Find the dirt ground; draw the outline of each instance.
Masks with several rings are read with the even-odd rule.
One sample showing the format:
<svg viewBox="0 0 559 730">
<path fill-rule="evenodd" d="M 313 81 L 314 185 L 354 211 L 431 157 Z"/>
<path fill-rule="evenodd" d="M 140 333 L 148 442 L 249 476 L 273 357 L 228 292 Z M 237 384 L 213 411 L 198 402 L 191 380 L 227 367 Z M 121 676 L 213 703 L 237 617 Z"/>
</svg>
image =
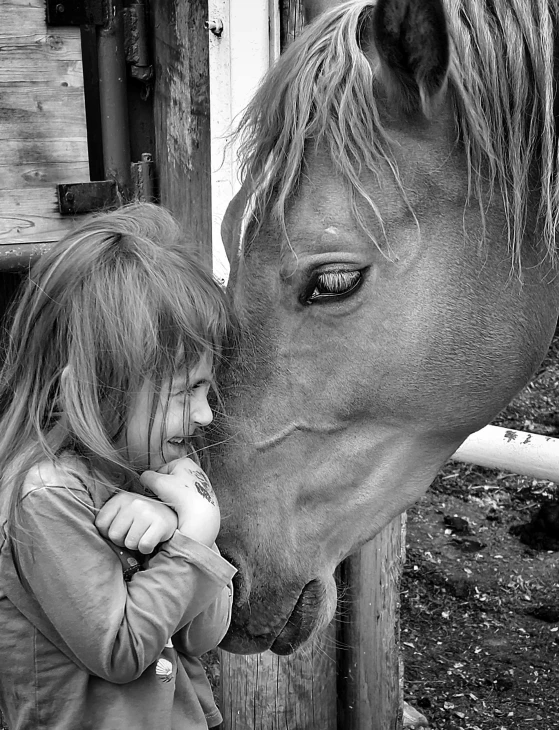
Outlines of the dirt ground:
<svg viewBox="0 0 559 730">
<path fill-rule="evenodd" d="M 559 501 L 559 486 L 550 483 L 449 461 L 424 498 L 408 512 L 407 558 L 402 587 L 401 635 L 405 672 L 405 693 L 407 701 L 426 715 L 433 730 L 558 730 L 559 721 L 559 515 L 554 529 L 541 523 L 535 533 L 525 527 L 543 505 Z M 559 340 L 557 336 L 537 376 L 493 423 L 498 425 L 555 437 L 559 436 Z"/>
</svg>

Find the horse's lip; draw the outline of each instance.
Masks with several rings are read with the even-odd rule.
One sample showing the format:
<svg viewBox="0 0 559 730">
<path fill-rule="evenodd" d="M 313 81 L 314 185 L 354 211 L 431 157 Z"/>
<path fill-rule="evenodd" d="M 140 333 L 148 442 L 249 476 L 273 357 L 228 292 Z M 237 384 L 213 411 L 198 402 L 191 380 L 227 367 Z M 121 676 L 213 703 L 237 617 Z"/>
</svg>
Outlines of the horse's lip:
<svg viewBox="0 0 559 730">
<path fill-rule="evenodd" d="M 319 622 L 319 612 L 325 593 L 324 586 L 321 581 L 313 580 L 304 587 L 292 612 L 283 628 L 270 647 L 271 651 L 279 655 L 287 655 L 292 653 L 312 636 L 316 629 Z"/>
<path fill-rule="evenodd" d="M 313 580 L 303 588 L 291 613 L 278 634 L 273 630 L 253 634 L 245 623 L 237 624 L 233 621 L 226 635 L 220 644 L 221 648 L 231 653 L 244 654 L 260 653 L 269 649 L 278 655 L 286 655 L 290 654 L 312 637 L 323 625 L 323 615 L 326 590 L 324 583 L 319 580 Z"/>
</svg>

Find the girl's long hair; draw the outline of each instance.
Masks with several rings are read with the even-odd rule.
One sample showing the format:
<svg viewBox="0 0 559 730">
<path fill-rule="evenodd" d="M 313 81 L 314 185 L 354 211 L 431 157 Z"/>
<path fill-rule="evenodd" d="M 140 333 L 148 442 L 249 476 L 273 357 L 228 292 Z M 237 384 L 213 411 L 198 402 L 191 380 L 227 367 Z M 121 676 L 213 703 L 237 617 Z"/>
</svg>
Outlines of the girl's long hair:
<svg viewBox="0 0 559 730">
<path fill-rule="evenodd" d="M 4 362 L 0 372 L 0 489 L 11 503 L 28 470 L 45 459 L 53 461 L 64 450 L 86 457 L 108 484 L 115 472 L 133 479 L 136 473 L 124 454 L 114 447 L 114 440 L 124 430 L 132 399 L 147 378 L 157 388 L 180 367 L 190 371 L 204 355 L 212 355 L 215 364 L 233 331 L 232 318 L 224 292 L 203 264 L 188 248 L 179 226 L 165 209 L 151 204 L 135 204 L 89 219 L 46 252 L 33 267 L 9 315 Z"/>
</svg>

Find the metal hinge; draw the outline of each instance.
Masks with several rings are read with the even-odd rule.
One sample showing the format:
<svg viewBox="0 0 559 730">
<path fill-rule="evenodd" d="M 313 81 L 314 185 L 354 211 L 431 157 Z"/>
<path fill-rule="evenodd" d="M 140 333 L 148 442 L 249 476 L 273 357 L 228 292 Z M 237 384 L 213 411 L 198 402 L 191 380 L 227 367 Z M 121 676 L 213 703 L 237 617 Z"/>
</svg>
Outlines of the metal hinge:
<svg viewBox="0 0 559 730">
<path fill-rule="evenodd" d="M 118 207 L 122 204 L 116 181 L 107 180 L 91 182 L 62 184 L 57 185 L 59 205 L 59 211 L 61 215 L 80 215 L 102 210 L 106 210 Z"/>
<path fill-rule="evenodd" d="M 153 76 L 153 67 L 150 62 L 150 58 L 148 38 L 148 25 L 145 5 L 139 1 L 123 9 L 125 57 L 132 77 L 143 82 L 148 82 Z"/>
<path fill-rule="evenodd" d="M 78 183 L 63 183 L 57 185 L 60 215 L 78 215 L 112 209 L 120 206 L 125 202 L 119 192 L 117 182 L 112 180 Z M 132 191 L 133 200 L 144 202 L 154 202 L 155 198 L 154 186 L 154 165 L 151 154 L 143 152 L 141 161 L 131 165 Z"/>
<path fill-rule="evenodd" d="M 103 22 L 103 0 L 47 0 L 46 8 L 47 24 L 54 26 L 66 26 L 101 25 Z"/>
</svg>

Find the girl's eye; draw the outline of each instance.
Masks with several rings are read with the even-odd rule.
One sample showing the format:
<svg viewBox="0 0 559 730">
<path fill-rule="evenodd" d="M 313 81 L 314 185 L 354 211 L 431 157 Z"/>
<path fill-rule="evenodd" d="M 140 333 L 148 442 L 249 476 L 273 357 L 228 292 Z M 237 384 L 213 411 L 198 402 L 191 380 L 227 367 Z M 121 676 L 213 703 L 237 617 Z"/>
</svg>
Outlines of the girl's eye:
<svg viewBox="0 0 559 730">
<path fill-rule="evenodd" d="M 210 384 L 207 380 L 203 380 L 192 384 L 190 387 L 183 389 L 182 393 L 188 396 L 192 396 L 197 390 L 202 389 L 209 389 Z"/>
<path fill-rule="evenodd" d="M 174 398 L 183 397 L 187 397 L 192 394 L 192 390 L 185 386 L 178 386 L 173 389 L 171 393 L 171 397 L 176 397 Z"/>
<path fill-rule="evenodd" d="M 303 301 L 304 304 L 312 304 L 324 300 L 340 299 L 354 293 L 360 286 L 363 280 L 363 275 L 361 270 L 334 270 L 320 273 L 311 281 L 311 285 L 304 294 Z"/>
</svg>

